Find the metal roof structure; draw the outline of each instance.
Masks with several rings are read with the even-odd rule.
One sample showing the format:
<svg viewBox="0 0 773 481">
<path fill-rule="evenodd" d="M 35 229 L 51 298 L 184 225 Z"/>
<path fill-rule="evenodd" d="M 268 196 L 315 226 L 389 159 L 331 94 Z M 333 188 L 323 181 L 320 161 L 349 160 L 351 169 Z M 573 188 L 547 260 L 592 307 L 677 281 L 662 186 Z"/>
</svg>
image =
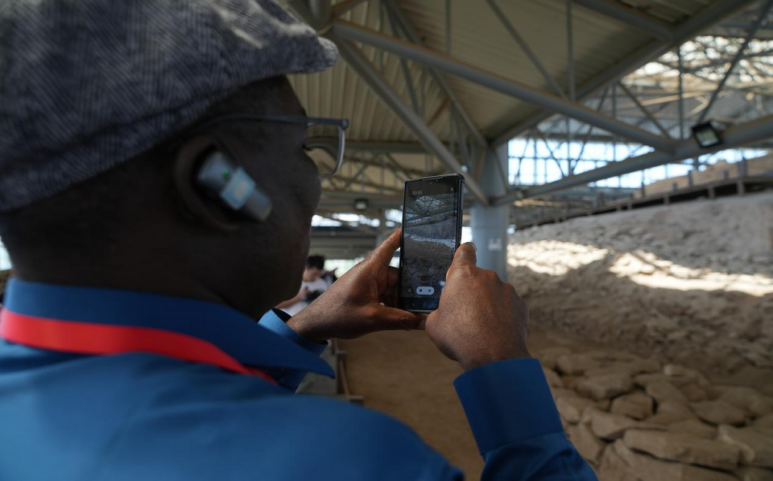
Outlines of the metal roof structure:
<svg viewBox="0 0 773 481">
<path fill-rule="evenodd" d="M 403 180 L 424 175 L 455 172 L 466 175 L 470 203 L 501 206 L 526 197 L 544 196 L 637 170 L 700 156 L 704 153 L 690 137 L 690 126 L 711 118 L 724 130 L 724 148 L 763 144 L 773 136 L 773 119 L 770 115 L 773 28 L 768 21 L 772 0 L 286 0 L 292 10 L 339 46 L 343 58 L 332 70 L 318 74 L 290 78 L 309 115 L 350 118 L 346 162 L 341 176 L 324 182 L 321 214 L 333 218 L 336 212 L 352 211 L 353 198 L 366 197 L 371 201 L 367 214 L 371 218 L 383 217 L 383 210 L 400 206 Z M 481 168 L 515 136 L 552 144 L 550 161 L 567 162 L 563 179 L 540 186 L 510 185 L 505 169 L 499 171 L 506 193 L 491 197 L 479 184 Z M 651 151 L 580 174 L 573 174 L 577 160 L 557 153 L 563 144 L 589 140 L 638 144 Z M 324 148 L 333 141 L 324 131 L 313 134 L 312 143 Z M 320 162 L 325 154 L 314 154 Z"/>
</svg>

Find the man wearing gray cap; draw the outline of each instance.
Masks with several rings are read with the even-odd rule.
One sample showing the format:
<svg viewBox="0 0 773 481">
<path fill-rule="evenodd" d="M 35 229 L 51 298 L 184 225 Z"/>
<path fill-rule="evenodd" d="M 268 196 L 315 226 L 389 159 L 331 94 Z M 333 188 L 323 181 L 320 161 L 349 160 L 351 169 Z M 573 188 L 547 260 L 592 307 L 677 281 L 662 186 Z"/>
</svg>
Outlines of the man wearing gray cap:
<svg viewBox="0 0 773 481">
<path fill-rule="evenodd" d="M 467 370 L 455 383 L 486 464 L 484 479 L 593 479 L 593 473 L 565 437 L 539 364 L 527 354 L 527 309 L 510 285 L 476 266 L 473 245 L 458 249 L 438 311 L 426 318 L 393 308 L 397 273 L 387 265 L 400 241 L 394 234 L 305 311 L 291 319 L 270 308 L 297 291 L 308 249 L 308 227 L 320 196 L 320 173 L 303 151 L 308 125 L 326 124 L 339 130 L 338 167 L 342 159 L 345 120 L 307 118 L 284 75 L 326 70 L 338 57 L 334 46 L 269 0 L 148 0 L 125 2 L 102 0 L 13 0 L 0 3 L 0 235 L 11 253 L 16 278 L 10 282 L 0 323 L 0 480 L 421 479 L 460 479 L 462 475 L 399 421 L 335 400 L 291 395 L 307 371 L 333 374 L 318 356 L 329 337 L 353 338 L 382 329 L 424 329 L 440 349 Z"/>
</svg>

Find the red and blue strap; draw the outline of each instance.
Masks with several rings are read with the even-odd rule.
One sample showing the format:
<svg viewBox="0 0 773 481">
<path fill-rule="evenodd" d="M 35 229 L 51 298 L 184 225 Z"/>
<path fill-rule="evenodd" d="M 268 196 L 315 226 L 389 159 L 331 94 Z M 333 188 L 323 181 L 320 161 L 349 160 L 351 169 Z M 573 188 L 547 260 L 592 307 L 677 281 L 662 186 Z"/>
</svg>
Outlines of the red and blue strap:
<svg viewBox="0 0 773 481">
<path fill-rule="evenodd" d="M 96 355 L 104 355 L 134 352 L 145 352 L 163 355 L 186 361 L 213 365 L 223 369 L 241 374 L 258 376 L 274 384 L 278 383 L 263 371 L 245 366 L 212 343 L 189 335 L 154 328 L 100 324 L 54 319 L 20 314 L 4 309 L 0 314 L 0 334 L 6 341 L 41 349 Z"/>
</svg>

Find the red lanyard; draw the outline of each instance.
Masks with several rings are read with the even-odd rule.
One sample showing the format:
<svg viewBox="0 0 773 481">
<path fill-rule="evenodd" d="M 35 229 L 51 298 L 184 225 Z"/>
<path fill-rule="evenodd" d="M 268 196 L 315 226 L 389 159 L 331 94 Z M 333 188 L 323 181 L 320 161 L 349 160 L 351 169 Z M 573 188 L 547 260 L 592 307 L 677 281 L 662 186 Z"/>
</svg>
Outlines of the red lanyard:
<svg viewBox="0 0 773 481">
<path fill-rule="evenodd" d="M 241 374 L 258 376 L 274 384 L 278 383 L 263 371 L 245 366 L 212 343 L 189 335 L 154 328 L 108 325 L 73 321 L 67 321 L 20 314 L 3 309 L 0 315 L 0 336 L 10 342 L 41 349 L 97 355 L 104 355 L 134 352 L 145 352 L 163 355 L 186 361 L 213 365 L 223 369 Z"/>
</svg>

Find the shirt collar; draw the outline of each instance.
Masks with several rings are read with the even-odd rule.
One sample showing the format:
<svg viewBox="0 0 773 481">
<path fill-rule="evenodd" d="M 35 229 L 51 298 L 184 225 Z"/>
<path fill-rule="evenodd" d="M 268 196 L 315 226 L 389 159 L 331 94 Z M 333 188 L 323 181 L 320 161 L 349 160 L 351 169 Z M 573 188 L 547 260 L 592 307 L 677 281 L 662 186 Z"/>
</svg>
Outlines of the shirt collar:
<svg viewBox="0 0 773 481">
<path fill-rule="evenodd" d="M 56 285 L 11 279 L 5 292 L 4 307 L 14 313 L 45 318 L 108 325 L 154 328 L 189 335 L 212 343 L 244 365 L 262 367 L 288 368 L 327 374 L 331 369 L 323 360 L 289 340 L 282 337 L 261 326 L 254 320 L 229 307 L 211 302 L 126 290 Z"/>
</svg>

